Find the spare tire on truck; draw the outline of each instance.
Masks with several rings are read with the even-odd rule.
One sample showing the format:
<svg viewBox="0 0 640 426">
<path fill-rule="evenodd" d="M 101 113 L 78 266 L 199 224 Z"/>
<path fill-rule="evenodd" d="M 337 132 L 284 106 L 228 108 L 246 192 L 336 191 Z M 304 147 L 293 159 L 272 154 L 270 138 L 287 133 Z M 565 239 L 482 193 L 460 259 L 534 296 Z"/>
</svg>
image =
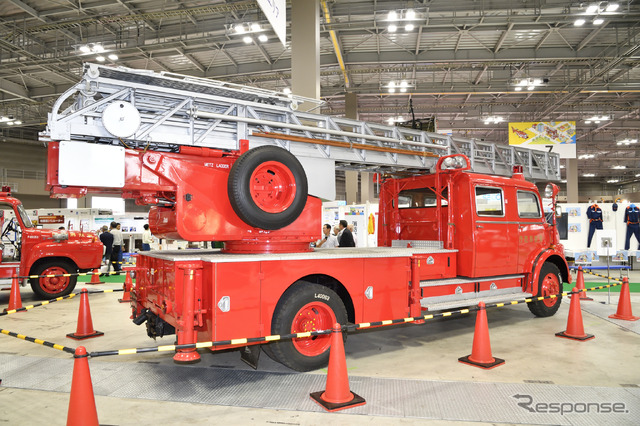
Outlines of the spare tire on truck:
<svg viewBox="0 0 640 426">
<path fill-rule="evenodd" d="M 228 181 L 228 193 L 231 205 L 235 213 L 246 223 L 251 226 L 267 230 L 276 230 L 287 226 L 294 222 L 302 212 L 306 204 L 308 189 L 307 179 L 303 167 L 293 154 L 281 148 L 273 146 L 262 146 L 250 150 L 243 154 L 232 166 Z"/>
</svg>

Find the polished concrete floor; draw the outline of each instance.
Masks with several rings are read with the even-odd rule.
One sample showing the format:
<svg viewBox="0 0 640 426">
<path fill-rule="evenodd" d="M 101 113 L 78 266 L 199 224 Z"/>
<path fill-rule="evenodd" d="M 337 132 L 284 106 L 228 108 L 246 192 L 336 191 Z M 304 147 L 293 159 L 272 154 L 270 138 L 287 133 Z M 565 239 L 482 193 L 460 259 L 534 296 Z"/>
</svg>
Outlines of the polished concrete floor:
<svg viewBox="0 0 640 426">
<path fill-rule="evenodd" d="M 584 329 L 597 337 L 585 343 L 556 338 L 553 334 L 566 328 L 568 302 L 553 318 L 534 318 L 523 304 L 488 311 L 493 356 L 506 359 L 506 365 L 487 371 L 458 363 L 457 358 L 470 354 L 475 320 L 473 316 L 434 320 L 422 325 L 410 325 L 350 334 L 345 348 L 352 390 L 367 398 L 367 406 L 330 414 L 309 402 L 307 386 L 322 386 L 326 372 L 295 373 L 263 355 L 256 373 L 240 360 L 238 351 L 211 353 L 201 349 L 202 360 L 199 364 L 178 367 L 171 360 L 172 353 L 155 353 L 90 359 L 99 421 L 107 425 L 178 424 L 274 424 L 297 425 L 334 424 L 462 424 L 466 422 L 548 424 L 640 424 L 640 324 L 607 319 L 607 315 L 615 312 L 619 293 L 611 293 L 611 306 L 606 293 L 591 293 L 596 301 L 583 303 Z M 72 360 L 69 354 L 0 334 L 0 424 L 64 424 L 69 401 Z M 155 342 L 147 337 L 144 329 L 129 322 L 129 305 L 116 302 L 122 293 L 91 295 L 90 302 L 94 328 L 106 335 L 81 342 L 90 351 L 143 347 L 174 343 L 171 336 Z M 77 344 L 64 336 L 75 331 L 79 297 L 21 313 L 0 317 L 0 328 L 73 347 Z M 574 404 L 583 400 L 590 403 L 624 403 L 626 413 L 611 416 L 595 412 L 566 415 L 530 412 L 518 405 L 517 395 L 528 393 L 536 402 Z M 631 294 L 634 313 L 640 316 L 640 294 Z M 25 286 L 21 292 L 25 306 L 33 301 L 31 290 Z M 7 306 L 9 293 L 0 291 L 0 306 Z M 287 396 L 279 401 L 278 384 L 286 388 Z M 586 286 L 603 281 L 586 275 Z M 119 284 L 106 284 L 87 288 L 119 288 Z M 631 273 L 631 282 L 640 282 L 640 273 Z M 288 383 L 307 383 L 298 391 Z M 238 397 L 225 397 L 245 388 Z M 267 405 L 260 402 L 266 398 L 273 398 Z M 217 376 L 226 378 L 216 383 Z"/>
</svg>

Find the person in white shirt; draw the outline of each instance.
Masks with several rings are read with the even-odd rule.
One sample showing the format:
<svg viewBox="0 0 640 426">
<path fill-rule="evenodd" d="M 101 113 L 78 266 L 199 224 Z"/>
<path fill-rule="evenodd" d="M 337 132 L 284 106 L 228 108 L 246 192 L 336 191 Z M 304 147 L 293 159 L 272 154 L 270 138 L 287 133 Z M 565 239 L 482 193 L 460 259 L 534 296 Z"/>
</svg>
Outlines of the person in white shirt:
<svg viewBox="0 0 640 426">
<path fill-rule="evenodd" d="M 332 235 L 331 231 L 332 229 L 331 225 L 325 224 L 323 227 L 323 231 L 324 237 L 316 242 L 316 248 L 334 248 L 338 246 L 337 236 Z"/>
<path fill-rule="evenodd" d="M 349 230 L 352 234 L 355 246 L 356 247 L 358 246 L 357 237 L 357 236 L 354 230 L 354 226 L 353 224 L 349 224 L 348 227 Z"/>
<path fill-rule="evenodd" d="M 117 228 L 121 225 L 115 222 L 111 222 L 110 230 L 108 231 L 114 236 L 113 242 L 111 259 L 114 264 L 114 270 L 117 272 L 121 270 L 123 237 L 121 231 Z"/>
<path fill-rule="evenodd" d="M 150 244 L 153 242 L 153 238 L 148 224 L 145 224 L 143 233 L 142 238 L 142 251 L 150 251 Z"/>
</svg>

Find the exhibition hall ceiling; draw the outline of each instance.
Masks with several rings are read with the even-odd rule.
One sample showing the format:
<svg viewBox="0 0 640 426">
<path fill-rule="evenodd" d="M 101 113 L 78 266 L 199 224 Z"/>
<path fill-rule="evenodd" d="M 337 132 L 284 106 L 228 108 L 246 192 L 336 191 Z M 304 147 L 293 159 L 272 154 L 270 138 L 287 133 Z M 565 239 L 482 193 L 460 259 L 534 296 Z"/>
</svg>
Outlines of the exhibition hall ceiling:
<svg viewBox="0 0 640 426">
<path fill-rule="evenodd" d="M 640 179 L 640 163 L 636 154 L 640 130 L 640 5 L 638 1 L 614 2 L 521 1 L 384 1 L 336 0 L 322 2 L 320 31 L 321 95 L 326 102 L 322 113 L 344 115 L 344 93 L 357 93 L 360 119 L 379 122 L 410 118 L 409 103 L 411 99 L 416 118 L 436 118 L 440 129 L 452 129 L 453 135 L 507 144 L 509 122 L 552 121 L 576 121 L 578 155 L 594 155 L 579 161 L 580 181 L 604 183 L 608 180 L 627 182 Z M 34 140 L 35 133 L 43 127 L 54 100 L 80 78 L 83 62 L 97 62 L 100 56 L 105 64 L 185 74 L 282 91 L 291 86 L 290 33 L 286 47 L 282 45 L 255 1 L 137 0 L 7 0 L 0 3 L 0 116 L 11 116 L 22 124 L 0 123 L 4 140 Z M 291 1 L 287 1 L 287 19 L 291 19 Z M 486 123 L 488 117 L 499 117 L 502 121 Z"/>
</svg>

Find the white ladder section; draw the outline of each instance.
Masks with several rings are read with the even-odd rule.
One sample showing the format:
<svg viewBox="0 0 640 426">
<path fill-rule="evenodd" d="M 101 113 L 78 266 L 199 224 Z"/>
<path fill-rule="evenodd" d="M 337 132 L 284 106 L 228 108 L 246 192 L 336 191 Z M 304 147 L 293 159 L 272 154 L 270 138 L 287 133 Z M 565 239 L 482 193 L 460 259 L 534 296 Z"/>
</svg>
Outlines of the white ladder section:
<svg viewBox="0 0 640 426">
<path fill-rule="evenodd" d="M 239 148 L 239 139 L 249 139 L 251 147 L 268 144 L 281 146 L 298 156 L 332 160 L 337 168 L 376 172 L 395 172 L 402 171 L 422 173 L 431 168 L 440 156 L 458 153 L 467 155 L 475 172 L 510 176 L 514 165 L 523 166 L 524 176 L 531 179 L 560 180 L 560 162 L 557 154 L 454 137 L 405 128 L 297 111 L 299 103 L 321 106 L 318 101 L 282 93 L 170 73 L 86 64 L 82 80 L 68 90 L 57 100 L 49 117 L 47 128 L 40 136 L 42 141 L 61 140 L 82 141 L 159 150 L 176 150 L 182 145 L 232 150 Z"/>
</svg>

